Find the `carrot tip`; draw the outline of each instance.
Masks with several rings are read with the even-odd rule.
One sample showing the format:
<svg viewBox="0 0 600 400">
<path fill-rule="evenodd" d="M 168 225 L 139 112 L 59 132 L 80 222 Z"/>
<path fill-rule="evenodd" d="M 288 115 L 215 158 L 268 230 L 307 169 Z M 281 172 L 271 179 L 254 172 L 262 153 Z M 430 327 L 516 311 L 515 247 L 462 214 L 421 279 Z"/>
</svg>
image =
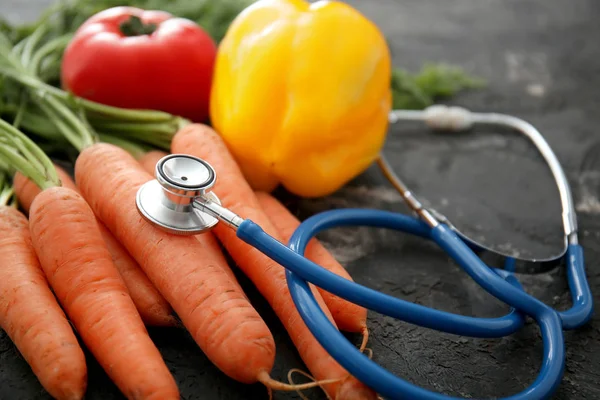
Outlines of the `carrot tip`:
<svg viewBox="0 0 600 400">
<path fill-rule="evenodd" d="M 172 317 L 174 321 L 174 325 L 173 326 L 177 328 L 185 329 L 185 326 L 183 322 L 180 317 L 176 314 L 172 314 Z"/>
<path fill-rule="evenodd" d="M 272 400 L 273 398 L 273 392 L 271 388 L 267 386 L 266 386 L 269 398 L 269 400 Z"/>
<path fill-rule="evenodd" d="M 70 388 L 65 388 L 59 391 L 59 393 L 51 393 L 51 395 L 56 396 L 56 398 L 67 400 L 81 400 L 85 397 L 86 387 L 87 386 L 84 381 L 83 385 L 79 385 L 79 387 L 73 387 L 72 384 Z M 86 379 L 87 381 L 87 376 Z"/>
<path fill-rule="evenodd" d="M 297 372 L 306 377 L 316 383 L 316 379 L 309 374 L 305 372 L 298 369 L 291 369 L 288 373 L 288 380 L 291 384 L 295 385 L 292 378 L 292 373 Z M 296 392 L 300 398 L 304 400 L 308 400 L 306 396 L 298 390 Z M 327 398 L 329 399 L 330 397 L 328 394 L 320 384 L 319 386 L 324 392 Z"/>
<path fill-rule="evenodd" d="M 142 318 L 146 325 L 154 327 L 182 327 L 182 323 L 173 315 L 157 315 L 142 315 Z"/>
<path fill-rule="evenodd" d="M 365 326 L 362 331 L 361 333 L 363 334 L 362 342 L 360 347 L 360 351 L 363 352 L 365 350 L 369 337 L 369 331 L 367 327 Z"/>
<path fill-rule="evenodd" d="M 318 381 L 314 381 L 314 378 L 302 371 L 297 369 L 292 369 L 288 374 L 288 380 L 291 382 L 288 384 L 272 379 L 266 371 L 261 371 L 258 375 L 258 381 L 265 385 L 269 390 L 290 391 L 295 391 L 304 399 L 306 398 L 298 391 L 318 387 L 322 387 L 322 385 L 334 383 L 342 381 L 344 378 L 333 379 Z M 292 372 L 298 372 L 312 379 L 314 382 L 302 384 L 294 384 L 291 378 Z"/>
<path fill-rule="evenodd" d="M 81 400 L 84 398 L 84 394 L 82 393 L 74 393 L 76 392 L 69 394 L 65 396 L 65 399 L 70 400 Z"/>
</svg>

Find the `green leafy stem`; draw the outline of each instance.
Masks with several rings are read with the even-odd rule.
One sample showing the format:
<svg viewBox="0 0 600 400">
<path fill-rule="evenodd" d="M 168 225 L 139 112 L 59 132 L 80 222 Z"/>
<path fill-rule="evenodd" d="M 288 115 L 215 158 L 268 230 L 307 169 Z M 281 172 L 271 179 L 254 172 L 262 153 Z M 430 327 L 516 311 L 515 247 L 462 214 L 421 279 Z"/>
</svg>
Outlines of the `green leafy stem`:
<svg viewBox="0 0 600 400">
<path fill-rule="evenodd" d="M 3 164 L 10 166 L 24 175 L 35 183 L 39 188 L 44 189 L 62 185 L 55 167 L 47 155 L 37 146 L 35 142 L 22 132 L 4 120 L 0 119 L 0 158 Z"/>
<path fill-rule="evenodd" d="M 17 207 L 17 199 L 15 195 L 13 187 L 10 183 L 9 175 L 5 167 L 7 167 L 0 162 L 0 206 L 6 206 Z"/>
</svg>

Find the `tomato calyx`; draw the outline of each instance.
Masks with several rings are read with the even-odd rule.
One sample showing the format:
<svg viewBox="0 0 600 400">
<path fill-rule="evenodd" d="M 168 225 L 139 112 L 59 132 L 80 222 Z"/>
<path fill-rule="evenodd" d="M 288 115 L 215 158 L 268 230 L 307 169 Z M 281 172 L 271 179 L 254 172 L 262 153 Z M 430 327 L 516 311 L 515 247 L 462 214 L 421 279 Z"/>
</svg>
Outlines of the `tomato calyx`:
<svg viewBox="0 0 600 400">
<path fill-rule="evenodd" d="M 124 36 L 135 36 L 150 35 L 157 29 L 157 25 L 153 23 L 144 23 L 139 17 L 134 15 L 130 15 L 129 19 L 126 20 L 120 23 L 119 28 L 121 32 Z"/>
</svg>

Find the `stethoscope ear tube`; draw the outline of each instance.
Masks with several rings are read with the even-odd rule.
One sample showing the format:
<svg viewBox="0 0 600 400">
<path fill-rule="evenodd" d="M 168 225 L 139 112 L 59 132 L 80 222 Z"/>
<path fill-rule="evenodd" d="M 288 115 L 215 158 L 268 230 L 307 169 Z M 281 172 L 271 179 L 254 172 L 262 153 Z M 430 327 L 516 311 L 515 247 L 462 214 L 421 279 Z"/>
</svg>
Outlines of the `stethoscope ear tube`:
<svg viewBox="0 0 600 400">
<path fill-rule="evenodd" d="M 445 223 L 454 229 L 464 241 L 469 243 L 471 247 L 490 256 L 502 256 L 512 263 L 512 268 L 524 272 L 546 270 L 553 268 L 564 258 L 568 244 L 577 244 L 577 221 L 575 209 L 570 187 L 567 178 L 557 157 L 548 143 L 540 132 L 528 122 L 514 116 L 504 114 L 473 112 L 467 109 L 460 107 L 437 104 L 422 110 L 392 110 L 389 115 L 389 122 L 394 123 L 401 121 L 420 121 L 430 128 L 447 132 L 463 131 L 477 125 L 509 128 L 527 138 L 545 161 L 554 179 L 560 197 L 563 228 L 563 247 L 560 253 L 544 257 L 532 257 L 498 248 L 492 248 L 483 244 L 461 232 L 444 216 L 431 209 L 423 207 L 421 203 L 402 180 L 395 172 L 384 155 L 380 154 L 377 164 L 387 179 L 404 199 L 407 205 L 417 213 L 429 212 L 437 220 Z"/>
<path fill-rule="evenodd" d="M 592 317 L 594 311 L 593 298 L 589 285 L 586 279 L 586 274 L 584 266 L 584 260 L 583 249 L 580 244 L 570 244 L 568 247 L 566 261 L 567 277 L 572 298 L 572 307 L 568 310 L 559 312 L 564 329 L 576 329 L 589 321 Z"/>
</svg>

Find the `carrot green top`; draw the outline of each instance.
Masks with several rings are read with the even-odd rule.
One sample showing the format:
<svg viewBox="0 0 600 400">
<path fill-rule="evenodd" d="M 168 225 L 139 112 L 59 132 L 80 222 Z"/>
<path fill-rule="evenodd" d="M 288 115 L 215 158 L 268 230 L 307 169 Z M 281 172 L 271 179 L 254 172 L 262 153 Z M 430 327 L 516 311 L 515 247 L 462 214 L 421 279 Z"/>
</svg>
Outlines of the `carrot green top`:
<svg viewBox="0 0 600 400">
<path fill-rule="evenodd" d="M 10 166 L 34 182 L 42 189 L 44 189 L 55 186 L 61 186 L 61 182 L 54 166 L 52 162 L 46 154 L 26 135 L 4 120 L 0 119 L 0 157 L 2 164 Z"/>
<path fill-rule="evenodd" d="M 14 192 L 13 188 L 10 184 L 6 170 L 4 165 L 0 165 L 0 206 L 6 206 L 17 207 L 17 199 L 15 195 L 14 197 Z"/>
</svg>

